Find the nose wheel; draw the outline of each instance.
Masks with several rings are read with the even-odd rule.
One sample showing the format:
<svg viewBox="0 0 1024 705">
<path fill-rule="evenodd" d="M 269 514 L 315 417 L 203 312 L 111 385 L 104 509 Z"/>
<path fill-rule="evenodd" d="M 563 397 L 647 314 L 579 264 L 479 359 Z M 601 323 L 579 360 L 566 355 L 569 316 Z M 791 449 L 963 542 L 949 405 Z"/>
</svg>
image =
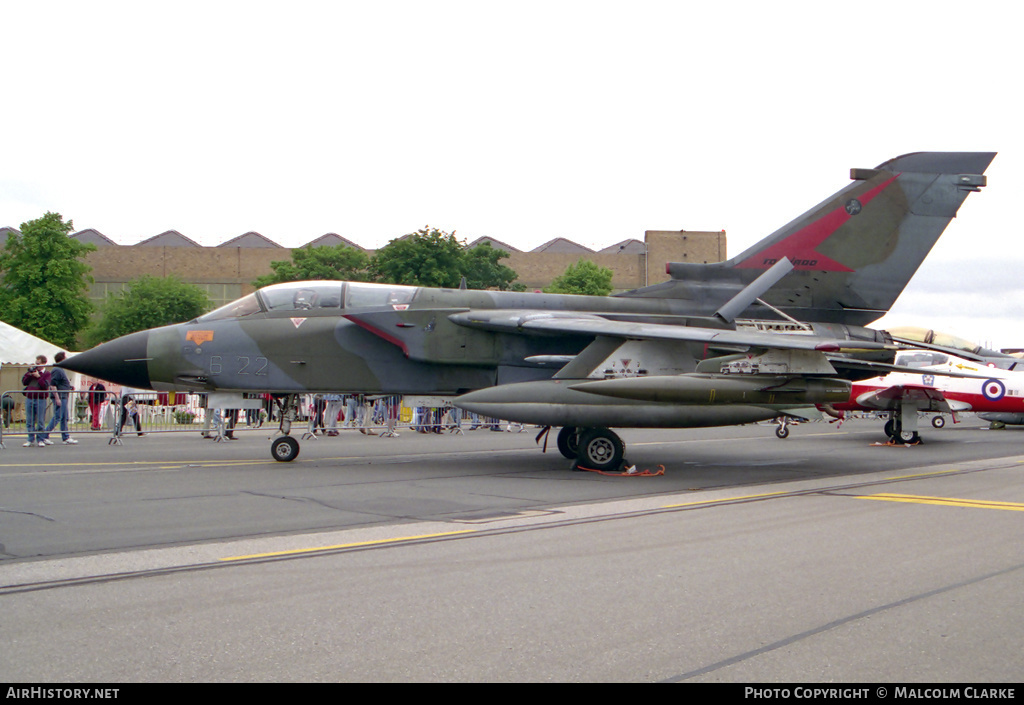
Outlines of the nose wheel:
<svg viewBox="0 0 1024 705">
<path fill-rule="evenodd" d="M 278 462 L 289 462 L 295 459 L 299 453 L 299 442 L 289 435 L 292 423 L 296 417 L 299 401 L 299 394 L 288 394 L 274 399 L 278 405 L 281 420 L 278 431 L 283 435 L 273 438 L 271 445 L 271 457 Z"/>
<path fill-rule="evenodd" d="M 295 459 L 299 453 L 299 444 L 297 440 L 289 436 L 283 436 L 273 440 L 271 447 L 271 455 L 274 460 L 281 462 L 289 462 Z"/>
<path fill-rule="evenodd" d="M 780 439 L 787 439 L 790 433 L 788 426 L 789 425 L 785 417 L 779 417 L 778 421 L 778 425 L 775 431 L 776 436 Z"/>
</svg>

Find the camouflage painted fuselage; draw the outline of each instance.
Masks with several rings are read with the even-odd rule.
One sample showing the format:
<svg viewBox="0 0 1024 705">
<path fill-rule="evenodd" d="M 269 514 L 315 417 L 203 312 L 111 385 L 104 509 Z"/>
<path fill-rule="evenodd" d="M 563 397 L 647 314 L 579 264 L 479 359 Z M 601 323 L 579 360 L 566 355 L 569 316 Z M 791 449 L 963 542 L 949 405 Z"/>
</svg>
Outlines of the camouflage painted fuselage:
<svg viewBox="0 0 1024 705">
<path fill-rule="evenodd" d="M 108 380 L 158 390 L 303 392 L 310 391 L 340 391 L 358 393 L 453 394 L 503 383 L 549 378 L 557 367 L 545 362 L 528 362 L 532 357 L 576 355 L 593 340 L 592 336 L 572 335 L 527 336 L 472 328 L 453 323 L 448 316 L 473 310 L 517 308 L 663 317 L 685 307 L 679 301 L 419 288 L 408 303 L 376 306 L 262 310 L 239 318 L 208 318 L 133 334 L 75 357 L 75 366 Z M 338 282 L 315 282 L 318 287 L 335 286 L 342 295 L 352 286 L 364 290 L 375 286 L 386 292 L 396 287 Z"/>
<path fill-rule="evenodd" d="M 993 153 L 917 153 L 895 158 L 874 169 L 852 170 L 853 182 L 738 256 L 717 264 L 670 263 L 672 281 L 611 297 L 437 289 L 341 282 L 300 282 L 268 287 L 191 322 L 132 334 L 69 358 L 64 367 L 117 383 L 160 390 L 359 393 L 456 395 L 502 384 L 518 404 L 531 401 L 511 387 L 552 377 L 589 379 L 602 376 L 602 366 L 653 376 L 694 373 L 701 359 L 773 347 L 755 335 L 747 344 L 736 329 L 737 318 L 782 320 L 783 315 L 817 324 L 813 332 L 833 347 L 836 340 L 881 341 L 885 336 L 861 327 L 885 314 L 969 194 L 982 188 Z M 778 263 L 791 268 L 754 294 L 746 287 L 764 283 Z M 581 392 L 566 396 L 565 406 L 611 405 L 607 399 L 578 403 Z M 720 331 L 734 331 L 730 345 L 711 344 Z M 680 327 L 696 331 L 694 336 L 677 336 Z M 546 398 L 547 386 L 538 404 L 563 404 Z"/>
</svg>

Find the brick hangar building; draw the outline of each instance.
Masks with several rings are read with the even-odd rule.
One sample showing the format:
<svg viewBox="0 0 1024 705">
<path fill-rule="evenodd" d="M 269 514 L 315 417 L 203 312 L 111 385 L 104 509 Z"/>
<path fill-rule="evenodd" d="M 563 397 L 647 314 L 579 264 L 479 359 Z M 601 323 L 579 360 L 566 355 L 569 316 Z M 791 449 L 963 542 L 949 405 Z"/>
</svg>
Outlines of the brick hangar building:
<svg viewBox="0 0 1024 705">
<path fill-rule="evenodd" d="M 290 250 L 255 232 L 249 232 L 212 247 L 202 246 L 176 231 L 170 230 L 132 245 L 119 245 L 95 229 L 85 229 L 69 235 L 79 241 L 96 245 L 97 249 L 86 256 L 94 281 L 89 296 L 97 306 L 102 305 L 109 293 L 122 290 L 127 282 L 144 274 L 160 277 L 172 274 L 205 290 L 216 307 L 230 302 L 253 290 L 252 282 L 258 277 L 271 273 L 270 262 L 290 259 Z M 669 262 L 710 263 L 726 259 L 726 231 L 705 232 L 649 230 L 645 232 L 644 240 L 628 239 L 596 251 L 564 238 L 556 238 L 530 251 L 523 251 L 490 237 L 482 237 L 466 245 L 472 247 L 486 242 L 509 253 L 510 257 L 501 261 L 517 272 L 519 281 L 529 290 L 542 288 L 580 259 L 587 259 L 613 271 L 613 286 L 618 292 L 668 280 L 664 265 Z M 371 256 L 374 252 L 334 233 L 328 233 L 304 245 L 308 247 L 344 245 L 364 250 Z M 11 227 L 0 228 L 0 247 L 11 232 L 19 232 Z"/>
</svg>

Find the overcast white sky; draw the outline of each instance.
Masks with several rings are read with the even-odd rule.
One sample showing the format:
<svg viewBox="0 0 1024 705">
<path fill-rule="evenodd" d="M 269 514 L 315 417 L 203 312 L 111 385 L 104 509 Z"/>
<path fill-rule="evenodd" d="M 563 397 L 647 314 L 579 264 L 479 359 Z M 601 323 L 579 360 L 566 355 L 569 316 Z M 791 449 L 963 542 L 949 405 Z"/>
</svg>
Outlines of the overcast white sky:
<svg viewBox="0 0 1024 705">
<path fill-rule="evenodd" d="M 850 167 L 869 167 L 912 151 L 997 151 L 984 192 L 972 195 L 883 325 L 923 325 L 998 346 L 1024 346 L 1024 251 L 1017 205 L 1024 190 L 1023 103 L 1020 98 L 1022 8 L 1011 2 L 643 2 L 482 1 L 98 2 L 4 3 L 0 8 L 3 54 L 0 159 L 0 224 L 15 227 L 50 210 L 127 245 L 171 229 L 210 246 L 254 229 L 284 246 L 297 246 L 331 231 L 371 248 L 429 224 L 470 240 L 485 234 L 526 250 L 560 235 L 597 248 L 656 229 L 725 230 L 733 256 L 846 184 Z"/>
</svg>

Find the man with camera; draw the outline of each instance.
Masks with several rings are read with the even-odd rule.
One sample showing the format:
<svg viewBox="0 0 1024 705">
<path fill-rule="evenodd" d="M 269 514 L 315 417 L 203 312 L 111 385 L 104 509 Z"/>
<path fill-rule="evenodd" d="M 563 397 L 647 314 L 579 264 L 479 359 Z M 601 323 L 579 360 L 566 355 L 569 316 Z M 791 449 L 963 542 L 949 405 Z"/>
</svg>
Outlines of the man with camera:
<svg viewBox="0 0 1024 705">
<path fill-rule="evenodd" d="M 53 445 L 48 441 L 44 427 L 47 399 L 51 394 L 51 374 L 46 369 L 47 359 L 45 355 L 37 355 L 36 364 L 28 369 L 22 380 L 26 402 L 26 429 L 28 433 L 28 441 L 22 445 L 26 447 Z M 59 398 L 55 401 L 59 405 Z"/>
</svg>

